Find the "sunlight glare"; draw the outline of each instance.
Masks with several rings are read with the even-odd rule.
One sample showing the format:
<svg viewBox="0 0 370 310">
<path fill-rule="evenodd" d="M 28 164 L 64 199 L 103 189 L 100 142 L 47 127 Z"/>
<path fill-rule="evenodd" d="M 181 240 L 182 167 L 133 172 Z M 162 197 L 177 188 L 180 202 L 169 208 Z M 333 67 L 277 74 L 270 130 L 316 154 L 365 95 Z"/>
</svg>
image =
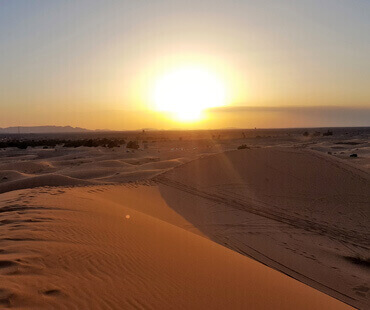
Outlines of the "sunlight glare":
<svg viewBox="0 0 370 310">
<path fill-rule="evenodd" d="M 154 90 L 154 102 L 157 110 L 171 113 L 177 119 L 184 122 L 190 122 L 202 119 L 202 113 L 205 109 L 209 108 L 222 106 L 226 104 L 226 97 L 224 83 L 214 74 L 202 68 L 194 67 L 183 67 L 169 73 L 160 78 L 155 85 Z"/>
</svg>

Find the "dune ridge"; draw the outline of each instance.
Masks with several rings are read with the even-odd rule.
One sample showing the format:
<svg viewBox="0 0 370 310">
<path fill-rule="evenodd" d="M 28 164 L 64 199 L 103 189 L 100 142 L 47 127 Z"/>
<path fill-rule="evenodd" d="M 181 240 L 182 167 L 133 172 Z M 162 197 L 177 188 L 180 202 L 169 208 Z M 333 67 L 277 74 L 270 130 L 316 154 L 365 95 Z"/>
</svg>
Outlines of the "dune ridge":
<svg viewBox="0 0 370 310">
<path fill-rule="evenodd" d="M 326 154 L 295 147 L 265 147 L 221 152 L 207 149 L 189 156 L 178 150 L 171 154 L 158 149 L 136 154 L 103 150 L 43 151 L 31 161 L 7 159 L 0 173 L 0 233 L 0 270 L 0 305 L 5 308 L 15 307 L 32 309 L 111 308 L 172 309 L 174 304 L 178 309 L 245 309 L 246 304 L 253 309 L 352 309 L 347 304 L 360 309 L 368 308 L 369 288 L 367 284 L 368 267 L 353 262 L 369 254 L 369 175 L 366 169 Z"/>
</svg>

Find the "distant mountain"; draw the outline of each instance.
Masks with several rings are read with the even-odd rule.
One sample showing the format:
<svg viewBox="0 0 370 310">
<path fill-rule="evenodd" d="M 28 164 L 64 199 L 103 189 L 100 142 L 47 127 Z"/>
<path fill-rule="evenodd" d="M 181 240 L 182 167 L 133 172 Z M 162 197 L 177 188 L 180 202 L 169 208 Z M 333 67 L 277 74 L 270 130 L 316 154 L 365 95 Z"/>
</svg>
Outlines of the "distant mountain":
<svg viewBox="0 0 370 310">
<path fill-rule="evenodd" d="M 20 134 L 37 133 L 70 133 L 89 132 L 93 132 L 94 130 L 85 129 L 85 128 L 66 126 L 34 126 L 26 127 L 20 126 L 18 127 L 14 127 L 0 128 L 0 133 L 13 134 L 22 133 Z"/>
</svg>

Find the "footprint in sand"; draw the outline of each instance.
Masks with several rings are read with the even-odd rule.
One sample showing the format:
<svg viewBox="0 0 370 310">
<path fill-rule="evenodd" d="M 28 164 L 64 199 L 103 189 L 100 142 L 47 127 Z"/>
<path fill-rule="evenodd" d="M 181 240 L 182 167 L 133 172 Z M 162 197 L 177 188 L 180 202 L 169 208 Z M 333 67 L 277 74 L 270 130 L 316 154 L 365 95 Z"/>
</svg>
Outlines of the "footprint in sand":
<svg viewBox="0 0 370 310">
<path fill-rule="evenodd" d="M 357 295 L 364 297 L 366 297 L 368 290 L 369 292 L 369 287 L 368 287 L 365 285 L 360 285 L 353 288 L 353 289 Z"/>
</svg>

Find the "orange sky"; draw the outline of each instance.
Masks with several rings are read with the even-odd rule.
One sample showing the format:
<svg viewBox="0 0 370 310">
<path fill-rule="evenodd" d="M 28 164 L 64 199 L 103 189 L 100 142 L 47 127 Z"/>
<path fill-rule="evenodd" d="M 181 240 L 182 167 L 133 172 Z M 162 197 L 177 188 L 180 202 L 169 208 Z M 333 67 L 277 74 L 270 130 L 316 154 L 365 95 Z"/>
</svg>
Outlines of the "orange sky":
<svg viewBox="0 0 370 310">
<path fill-rule="evenodd" d="M 112 2 L 93 1 L 74 3 L 68 1 L 46 2 L 11 1 L 0 5 L 0 40 L 7 43 L 0 48 L 0 127 L 23 125 L 69 125 L 89 128 L 126 129 L 151 128 L 225 128 L 333 126 L 369 126 L 370 112 L 370 63 L 367 58 L 370 53 L 369 22 L 367 13 L 370 9 L 369 2 L 327 1 L 294 2 L 286 1 L 204 1 L 200 2 L 167 1 L 144 3 L 128 1 Z M 202 112 L 202 119 L 192 122 L 183 122 L 157 109 L 152 94 L 154 85 L 165 75 L 184 66 L 199 67 L 220 79 L 227 94 L 222 103 L 230 108 Z M 211 107 L 216 90 L 203 85 L 199 94 L 187 105 L 182 98 L 188 96 L 186 78 L 179 91 L 178 99 L 170 97 L 178 112 L 211 100 L 204 105 Z M 169 83 L 168 92 L 177 87 Z M 198 81 L 195 76 L 187 80 Z"/>
</svg>

